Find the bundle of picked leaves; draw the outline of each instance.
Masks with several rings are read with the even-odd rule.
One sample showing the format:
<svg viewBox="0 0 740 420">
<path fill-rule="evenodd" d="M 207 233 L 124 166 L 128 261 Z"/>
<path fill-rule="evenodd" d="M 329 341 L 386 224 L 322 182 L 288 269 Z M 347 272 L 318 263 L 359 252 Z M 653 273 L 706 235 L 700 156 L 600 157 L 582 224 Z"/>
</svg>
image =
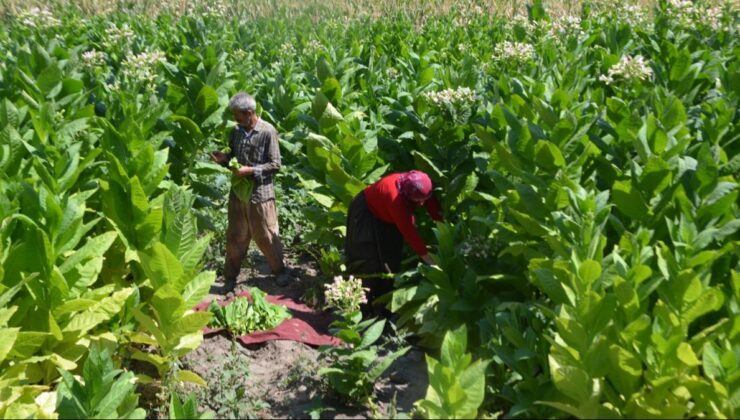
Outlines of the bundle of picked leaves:
<svg viewBox="0 0 740 420">
<path fill-rule="evenodd" d="M 266 293 L 257 288 L 250 288 L 251 303 L 247 297 L 238 297 L 227 305 L 222 307 L 214 300 L 207 309 L 215 315 L 209 325 L 213 328 L 225 328 L 236 335 L 242 335 L 257 331 L 270 330 L 276 327 L 287 319 L 291 318 L 291 313 L 285 306 L 273 304 L 266 301 Z"/>
<path fill-rule="evenodd" d="M 231 182 L 232 188 L 237 197 L 242 201 L 246 202 L 250 200 L 253 188 L 253 184 L 252 180 L 246 177 L 238 176 L 232 174 L 231 178 Z M 229 164 L 231 169 L 239 169 L 242 165 L 238 162 L 236 158 L 232 158 Z"/>
</svg>

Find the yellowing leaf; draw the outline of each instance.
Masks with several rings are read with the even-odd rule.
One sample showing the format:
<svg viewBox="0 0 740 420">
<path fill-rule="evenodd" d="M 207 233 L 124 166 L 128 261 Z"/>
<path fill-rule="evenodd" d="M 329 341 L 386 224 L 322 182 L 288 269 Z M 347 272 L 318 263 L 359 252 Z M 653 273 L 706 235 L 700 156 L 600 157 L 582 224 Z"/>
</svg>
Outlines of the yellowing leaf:
<svg viewBox="0 0 740 420">
<path fill-rule="evenodd" d="M 0 340 L 0 363 L 5 359 L 12 349 L 18 335 L 20 328 L 0 328 L 0 337 L 2 337 L 2 340 Z"/>
<path fill-rule="evenodd" d="M 180 370 L 175 373 L 174 378 L 179 381 L 192 383 L 203 387 L 207 387 L 208 385 L 205 380 L 195 373 L 191 371 L 187 370 Z"/>
<path fill-rule="evenodd" d="M 589 286 L 601 276 L 601 264 L 593 260 L 585 260 L 580 264 L 579 269 L 579 275 L 584 286 Z"/>
<path fill-rule="evenodd" d="M 676 355 L 683 363 L 691 367 L 695 366 L 699 366 L 701 363 L 694 352 L 690 345 L 685 342 L 683 342 L 678 346 Z"/>
</svg>

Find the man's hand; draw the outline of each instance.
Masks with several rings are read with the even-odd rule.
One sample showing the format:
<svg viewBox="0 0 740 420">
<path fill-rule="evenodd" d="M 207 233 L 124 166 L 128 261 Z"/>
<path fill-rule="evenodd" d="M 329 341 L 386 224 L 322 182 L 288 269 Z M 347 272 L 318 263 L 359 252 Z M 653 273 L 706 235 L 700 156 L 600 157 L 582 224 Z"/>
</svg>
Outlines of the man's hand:
<svg viewBox="0 0 740 420">
<path fill-rule="evenodd" d="M 254 174 L 254 168 L 249 166 L 242 166 L 237 169 L 232 169 L 232 173 L 236 176 L 244 177 L 245 176 L 250 176 Z"/>
<path fill-rule="evenodd" d="M 219 164 L 223 165 L 228 164 L 228 157 L 225 153 L 218 151 L 216 151 L 211 153 L 211 157 L 213 161 Z"/>
</svg>

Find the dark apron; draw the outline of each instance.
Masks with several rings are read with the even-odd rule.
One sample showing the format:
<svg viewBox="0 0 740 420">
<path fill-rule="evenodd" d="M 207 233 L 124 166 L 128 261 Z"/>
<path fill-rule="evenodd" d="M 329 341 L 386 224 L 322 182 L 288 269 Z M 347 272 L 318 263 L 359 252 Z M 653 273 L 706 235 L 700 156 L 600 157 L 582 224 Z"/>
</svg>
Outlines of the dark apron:
<svg viewBox="0 0 740 420">
<path fill-rule="evenodd" d="M 363 191 L 356 196 L 351 203 L 348 212 L 345 243 L 344 247 L 348 271 L 358 277 L 363 278 L 363 285 L 369 288 L 368 301 L 371 302 L 376 298 L 392 290 L 393 283 L 392 279 L 374 278 L 367 279 L 362 275 L 384 273 L 395 273 L 399 271 L 401 266 L 403 245 L 403 237 L 395 224 L 383 222 L 373 215 L 369 208 Z"/>
</svg>

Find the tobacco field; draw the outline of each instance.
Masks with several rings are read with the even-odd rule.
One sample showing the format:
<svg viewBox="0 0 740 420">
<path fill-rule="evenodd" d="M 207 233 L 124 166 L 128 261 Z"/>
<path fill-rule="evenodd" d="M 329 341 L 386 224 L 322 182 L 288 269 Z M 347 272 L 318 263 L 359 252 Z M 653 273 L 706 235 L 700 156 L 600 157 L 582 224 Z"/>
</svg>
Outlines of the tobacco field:
<svg viewBox="0 0 740 420">
<path fill-rule="evenodd" d="M 110 10 L 92 10 L 87 1 L 75 6 L 60 0 L 34 6 L 12 2 L 0 7 L 0 418 L 179 418 L 214 415 L 186 391 L 212 385 L 180 361 L 202 344 L 212 313 L 191 311 L 220 279 L 224 248 L 229 177 L 209 159 L 209 151 L 225 149 L 233 122 L 227 102 L 239 90 L 255 95 L 260 115 L 280 132 L 282 166 L 277 182 L 282 237 L 288 251 L 311 258 L 320 269 L 318 291 L 335 276 L 344 276 L 341 252 L 349 203 L 363 188 L 391 172 L 418 169 L 430 174 L 443 207 L 444 224 L 418 216 L 420 232 L 432 247 L 434 265 L 421 264 L 410 252 L 387 300 L 394 326 L 426 354 L 428 389 L 411 411 L 378 415 L 405 418 L 740 418 L 740 30 L 740 6 L 732 1 L 579 2 L 531 1 L 512 10 L 497 6 L 508 2 L 419 0 L 402 7 L 378 0 L 366 9 L 342 7 L 343 1 L 295 2 L 111 2 Z M 387 366 L 374 362 L 381 354 L 390 363 L 409 349 L 380 345 L 383 323 L 353 320 L 339 337 L 352 346 L 331 354 L 336 363 L 323 384 L 356 405 L 374 408 L 373 385 Z M 320 307 L 321 292 L 312 292 L 305 299 Z"/>
</svg>

